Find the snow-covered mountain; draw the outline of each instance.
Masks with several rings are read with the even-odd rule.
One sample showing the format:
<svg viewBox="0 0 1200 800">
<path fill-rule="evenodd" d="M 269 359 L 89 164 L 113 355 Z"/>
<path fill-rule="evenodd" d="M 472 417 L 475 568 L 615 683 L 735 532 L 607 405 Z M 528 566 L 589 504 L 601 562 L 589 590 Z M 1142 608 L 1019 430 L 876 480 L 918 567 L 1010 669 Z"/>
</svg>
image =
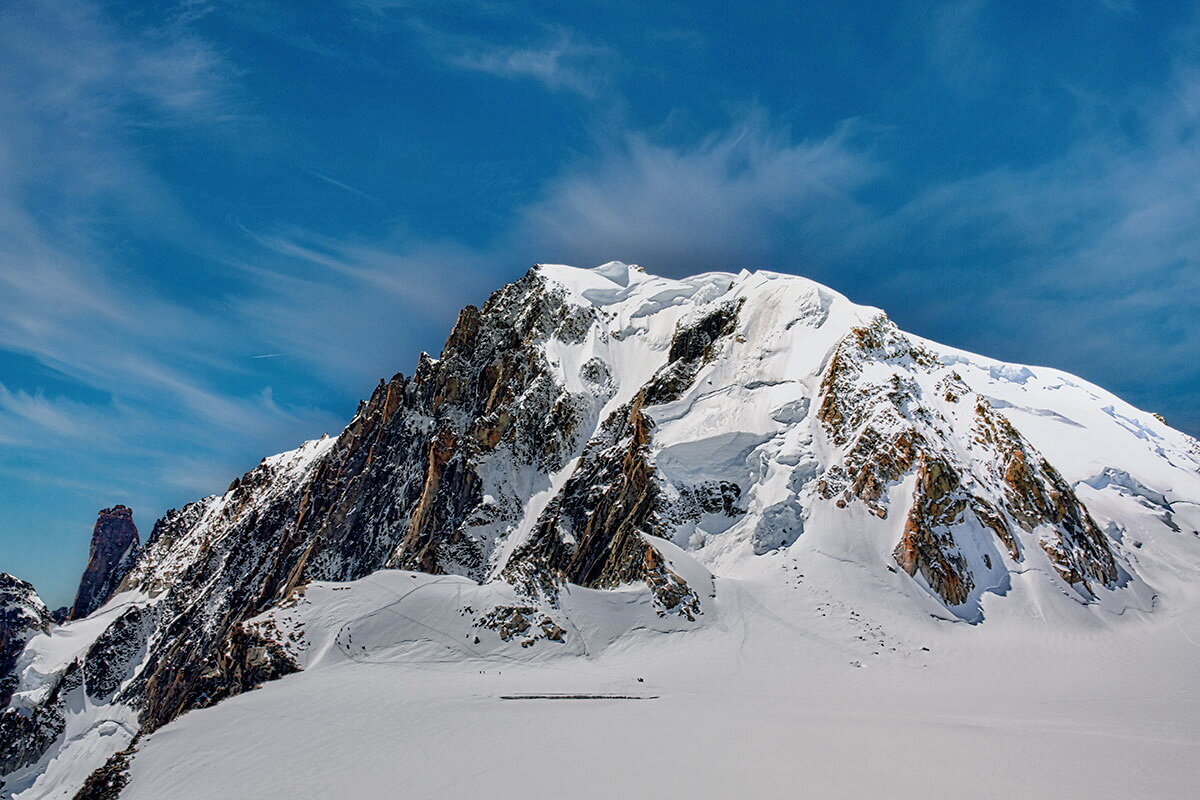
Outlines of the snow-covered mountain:
<svg viewBox="0 0 1200 800">
<path fill-rule="evenodd" d="M 13 797 L 68 797 L 87 782 L 84 797 L 136 796 L 183 796 L 154 766 L 182 757 L 167 732 L 194 729 L 230 710 L 178 717 L 303 669 L 305 677 L 405 664 L 543 666 L 573 674 L 689 634 L 715 654 L 761 625 L 774 626 L 779 655 L 804 646 L 831 649 L 842 664 L 928 658 L 918 641 L 946 629 L 1078 632 L 1117 628 L 1116 637 L 1191 610 L 1200 573 L 1200 444 L 1090 383 L 1055 370 L 1006 364 L 904 334 L 883 314 L 802 278 L 765 272 L 710 273 L 675 281 L 615 261 L 591 270 L 544 264 L 460 315 L 439 359 L 422 354 L 413 376 L 382 381 L 342 433 L 265 460 L 224 492 L 165 515 L 112 598 L 87 618 L 31 633 L 11 672 L 12 708 L 0 717 L 0 753 Z M 283 698 L 291 677 L 260 693 Z M 650 696 L 622 682 L 629 696 Z"/>
<path fill-rule="evenodd" d="M 7 706 L 17 682 L 13 669 L 28 640 L 38 632 L 49 631 L 51 614 L 32 585 L 6 573 L 0 573 L 0 704 Z"/>
</svg>

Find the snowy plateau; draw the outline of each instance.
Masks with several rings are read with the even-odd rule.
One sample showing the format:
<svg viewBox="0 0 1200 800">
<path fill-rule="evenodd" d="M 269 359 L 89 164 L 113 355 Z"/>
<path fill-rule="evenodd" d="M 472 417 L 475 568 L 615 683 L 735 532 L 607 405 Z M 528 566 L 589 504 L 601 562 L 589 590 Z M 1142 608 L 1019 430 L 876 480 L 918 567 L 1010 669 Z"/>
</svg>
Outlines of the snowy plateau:
<svg viewBox="0 0 1200 800">
<path fill-rule="evenodd" d="M 0 729 L 1 797 L 147 800 L 358 798 L 1194 798 L 1200 795 L 1200 443 L 1089 382 L 1053 369 L 1002 363 L 903 333 L 883 314 L 806 279 L 758 270 L 667 279 L 615 261 L 590 270 L 544 264 L 460 315 L 440 357 L 422 355 L 412 376 L 383 380 L 343 432 L 266 459 L 225 491 L 166 514 L 107 602 L 84 618 L 57 625 L 26 583 L 0 596 L 18 632 Z"/>
</svg>

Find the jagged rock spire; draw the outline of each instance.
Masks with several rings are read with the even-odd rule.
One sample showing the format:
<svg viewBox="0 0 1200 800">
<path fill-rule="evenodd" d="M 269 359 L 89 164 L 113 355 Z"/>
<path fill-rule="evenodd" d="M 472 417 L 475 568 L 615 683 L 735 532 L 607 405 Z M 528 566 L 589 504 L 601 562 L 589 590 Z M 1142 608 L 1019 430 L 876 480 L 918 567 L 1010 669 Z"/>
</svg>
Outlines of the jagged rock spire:
<svg viewBox="0 0 1200 800">
<path fill-rule="evenodd" d="M 100 511 L 93 531 L 90 548 L 89 560 L 81 579 L 75 599 L 67 615 L 68 621 L 86 617 L 106 602 L 114 593 L 137 559 L 140 543 L 138 532 L 133 520 L 133 509 L 119 504 Z"/>
</svg>

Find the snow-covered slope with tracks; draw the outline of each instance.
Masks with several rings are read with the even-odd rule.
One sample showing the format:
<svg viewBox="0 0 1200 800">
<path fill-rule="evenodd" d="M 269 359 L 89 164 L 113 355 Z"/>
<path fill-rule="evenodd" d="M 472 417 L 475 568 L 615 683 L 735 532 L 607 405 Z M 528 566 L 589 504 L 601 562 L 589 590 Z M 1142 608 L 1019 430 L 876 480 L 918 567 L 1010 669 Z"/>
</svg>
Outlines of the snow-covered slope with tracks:
<svg viewBox="0 0 1200 800">
<path fill-rule="evenodd" d="M 858 739 L 883 763 L 858 774 L 850 762 L 813 784 L 835 794 L 878 789 L 889 774 L 914 779 L 923 751 L 957 753 L 944 778 L 956 782 L 987 768 L 978 751 L 1019 766 L 993 775 L 996 796 L 1035 784 L 1128 794 L 1130 758 L 1161 764 L 1156 796 L 1176 796 L 1185 782 L 1152 747 L 1197 749 L 1197 694 L 1185 678 L 1200 641 L 1200 448 L 1194 440 L 1088 382 L 1052 369 L 1000 363 L 903 333 L 884 315 L 803 278 L 760 271 L 663 278 L 615 261 L 591 270 L 544 264 L 460 316 L 439 359 L 423 355 L 413 376 L 383 381 L 341 434 L 265 460 L 221 495 L 196 502 L 161 519 L 120 591 L 92 616 L 32 637 L 17 665 L 13 723 L 0 736 L 19 746 L 8 788 L 19 798 L 70 796 L 92 772 L 88 792 L 130 780 L 125 797 L 372 796 L 401 780 L 418 796 L 450 796 L 495 785 L 508 797 L 533 780 L 571 782 L 589 756 L 661 790 L 709 797 L 752 779 L 768 795 L 795 779 L 786 765 L 789 734 L 805 749 L 805 769 L 816 769 L 836 744 Z M 1120 726 L 1142 690 L 1126 676 L 1137 669 L 1172 693 L 1173 703 L 1145 700 L 1160 733 Z M 741 766 L 720 762 L 719 752 L 749 752 Z M 340 777 L 290 767 L 298 757 Z M 654 740 L 624 732 L 652 725 Z M 729 716 L 704 724 L 708 707 Z M 506 730 L 494 754 L 484 744 Z M 883 758 L 886 741 L 905 743 Z"/>
</svg>

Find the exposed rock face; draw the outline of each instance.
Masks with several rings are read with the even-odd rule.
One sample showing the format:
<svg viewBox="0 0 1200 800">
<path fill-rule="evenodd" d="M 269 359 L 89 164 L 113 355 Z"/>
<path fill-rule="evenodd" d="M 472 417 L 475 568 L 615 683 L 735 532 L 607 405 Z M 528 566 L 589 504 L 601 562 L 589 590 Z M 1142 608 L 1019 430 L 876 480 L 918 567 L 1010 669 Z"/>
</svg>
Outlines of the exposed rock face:
<svg viewBox="0 0 1200 800">
<path fill-rule="evenodd" d="M 78 662 L 72 662 L 65 670 L 51 678 L 47 693 L 43 699 L 30 709 L 7 708 L 0 716 L 0 775 L 5 775 L 34 763 L 53 745 L 60 740 L 66 728 L 67 697 L 82 690 L 82 670 Z"/>
<path fill-rule="evenodd" d="M 571 343 L 593 322 L 593 312 L 564 302 L 563 291 L 534 273 L 495 294 L 482 309 L 464 309 L 439 359 L 423 356 L 412 379 L 400 375 L 380 384 L 338 440 L 323 440 L 287 456 L 269 460 L 231 485 L 229 493 L 171 513 L 157 525 L 128 584 L 159 592 L 174 586 L 211 586 L 215 574 L 221 593 L 168 591 L 160 604 L 171 623 L 126 696 L 145 707 L 144 720 L 151 728 L 243 685 L 243 666 L 213 654 L 227 652 L 240 622 L 269 608 L 308 580 L 351 580 L 386 566 L 486 577 L 497 539 L 522 516 L 526 476 L 560 469 L 580 447 L 585 423 L 605 397 L 603 388 L 570 394 L 552 377 L 539 344 L 549 339 Z"/>
<path fill-rule="evenodd" d="M 93 531 L 88 562 L 82 577 L 74 602 L 67 615 L 67 619 L 72 620 L 86 617 L 102 605 L 111 597 L 137 560 L 140 542 L 138 532 L 134 523 L 132 509 L 122 505 L 117 505 L 100 511 Z"/>
<path fill-rule="evenodd" d="M 481 625 L 520 642 L 571 639 L 552 614 L 565 583 L 594 588 L 645 587 L 658 614 L 699 624 L 706 601 L 680 549 L 715 569 L 789 547 L 802 554 L 809 538 L 879 538 L 881 563 L 860 564 L 924 603 L 973 622 L 982 621 L 982 597 L 1036 561 L 1056 590 L 1096 604 L 1135 576 L 1108 532 L 1121 530 L 1111 516 L 1103 526 L 1075 492 L 1088 474 L 1068 476 L 1046 435 L 1032 436 L 984 393 L 1031 380 L 1030 370 L 968 359 L 902 333 L 887 317 L 801 279 L 767 274 L 710 274 L 673 282 L 615 263 L 589 271 L 542 266 L 460 314 L 439 358 L 422 354 L 413 375 L 382 380 L 342 433 L 264 460 L 221 493 L 170 512 L 157 522 L 141 553 L 128 508 L 103 511 L 72 620 L 94 611 L 117 591 L 136 590 L 106 611 L 107 626 L 56 673 L 13 685 L 15 712 L 0 717 L 0 773 L 33 764 L 59 741 L 72 708 L 86 704 L 133 710 L 142 733 L 300 668 L 279 636 L 254 618 L 301 595 L 308 581 L 349 581 L 388 567 L 506 582 L 524 596 L 518 604 L 482 610 Z M 1124 448 L 1147 440 L 1180 463 L 1200 464 L 1190 438 L 1137 425 L 1162 425 L 1148 415 L 1116 420 Z M 1172 511 L 1157 489 L 1122 471 L 1123 479 L 1091 482 L 1088 488 L 1135 487 L 1179 531 L 1187 511 Z M 90 783 L 93 793 L 118 780 L 128 753 Z M 1062 385 L 1080 399 L 1091 391 Z"/>
<path fill-rule="evenodd" d="M 245 666 L 227 658 L 243 621 L 271 607 L 308 580 L 353 580 L 385 566 L 462 574 L 482 580 L 499 571 L 548 596 L 565 580 L 598 588 L 645 580 L 667 609 L 694 616 L 700 608 L 687 584 L 663 565 L 641 535 L 657 531 L 658 483 L 645 456 L 652 424 L 643 409 L 675 399 L 736 326 L 738 302 L 722 303 L 675 331 L 665 365 L 637 395 L 596 427 L 600 411 L 615 390 L 603 361 L 584 363 L 577 386 L 569 390 L 547 356 L 548 347 L 579 345 L 586 337 L 609 336 L 601 310 L 569 299 L 566 290 L 536 271 L 499 291 L 480 309 L 463 310 L 438 360 L 423 355 L 412 378 L 399 375 L 379 385 L 338 439 L 312 443 L 296 453 L 269 459 L 234 483 L 227 493 L 169 514 L 158 523 L 126 585 L 162 594 L 159 616 L 170 623 L 150 636 L 146 666 L 114 699 L 143 707 L 143 723 L 150 729 L 245 686 Z M 579 464 L 534 530 L 557 531 L 560 522 L 582 536 L 577 547 L 557 536 L 535 534 L 502 564 L 499 544 L 519 526 L 536 476 L 559 473 L 577 456 Z"/>
<path fill-rule="evenodd" d="M 903 532 L 893 554 L 898 565 L 911 575 L 920 575 L 933 592 L 952 607 L 977 602 L 978 576 L 995 572 L 1002 559 L 993 549 L 999 543 L 1013 563 L 1024 559 L 1017 532 L 1037 533 L 1037 541 L 1063 579 L 1091 596 L 1094 584 L 1110 587 L 1120 578 L 1110 543 L 1065 480 L 1004 417 L 994 411 L 986 400 L 975 395 L 956 372 L 946 370 L 930 350 L 913 342 L 881 314 L 869 325 L 852 329 L 835 351 L 823 377 L 818 415 L 832 444 L 843 453 L 839 463 L 831 464 L 818 484 L 821 495 L 843 509 L 856 500 L 881 519 L 889 516 L 890 492 L 906 475 L 915 475 Z M 971 564 L 962 546 L 967 539 L 978 554 L 977 564 Z M 995 544 L 980 537 L 982 532 L 995 536 Z"/>
<path fill-rule="evenodd" d="M 51 624 L 50 612 L 41 600 L 32 585 L 6 573 L 0 572 L 0 707 L 7 706 L 18 681 L 13 671 L 27 641 L 36 633 L 48 631 Z"/>
<path fill-rule="evenodd" d="M 995 449 L 994 466 L 1003 474 L 1005 507 L 1011 517 L 1026 531 L 1031 532 L 1042 526 L 1049 530 L 1038 542 L 1067 583 L 1087 585 L 1089 581 L 1104 585 L 1114 584 L 1120 576 L 1109 542 L 1071 488 L 1055 468 L 1023 439 L 1012 424 L 992 410 L 984 400 L 976 406 L 976 433 L 978 442 Z"/>
<path fill-rule="evenodd" d="M 912 576 L 919 572 L 933 590 L 950 604 L 956 605 L 965 603 L 974 584 L 968 563 L 960 551 L 954 536 L 954 527 L 963 523 L 963 516 L 970 504 L 970 496 L 962 490 L 958 473 L 945 459 L 922 455 L 918 465 L 911 509 L 906 517 L 903 535 L 894 552 L 897 563 Z"/>
<path fill-rule="evenodd" d="M 713 359 L 720 339 L 735 332 L 739 303 L 724 303 L 692 324 L 679 326 L 672 339 L 667 362 L 635 397 L 610 415 L 584 451 L 572 476 L 540 520 L 533 536 L 511 562 L 505 576 L 517 583 L 549 589 L 556 582 L 567 581 L 585 586 L 612 587 L 638 580 L 646 581 L 663 606 L 689 615 L 698 610 L 698 600 L 682 580 L 665 568 L 655 550 L 643 537 L 658 534 L 668 525 L 660 518 L 664 510 L 658 479 L 648 456 L 653 423 L 647 409 L 673 401 L 692 385 L 699 367 Z"/>
<path fill-rule="evenodd" d="M 28 716 L 8 707 L 20 679 L 16 673 L 19 660 L 29 639 L 38 634 L 47 632 L 52 624 L 51 614 L 30 584 L 5 573 L 0 573 L 0 707 L 5 708 L 0 714 L 0 793 L 5 787 L 3 776 L 37 758 L 62 734 L 63 715 L 52 707 L 58 704 L 58 697 L 48 697 L 45 707 Z"/>
<path fill-rule="evenodd" d="M 87 779 L 84 784 L 74 796 L 73 800 L 116 800 L 128 783 L 128 772 L 130 759 L 136 751 L 136 745 L 132 745 L 127 749 L 117 752 L 108 759 L 103 766 L 95 770 Z"/>
</svg>

